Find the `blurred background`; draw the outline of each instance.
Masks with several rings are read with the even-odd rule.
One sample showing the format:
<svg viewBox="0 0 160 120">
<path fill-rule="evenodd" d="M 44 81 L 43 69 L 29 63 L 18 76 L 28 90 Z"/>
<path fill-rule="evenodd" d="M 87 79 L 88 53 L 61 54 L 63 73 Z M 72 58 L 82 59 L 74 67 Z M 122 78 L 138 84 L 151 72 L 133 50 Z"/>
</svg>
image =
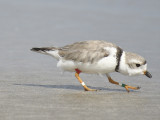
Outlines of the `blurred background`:
<svg viewBox="0 0 160 120">
<path fill-rule="evenodd" d="M 134 119 L 136 118 L 145 119 L 145 120 L 154 118 L 155 120 L 159 119 L 160 104 L 159 100 L 160 90 L 159 91 L 160 84 L 159 80 L 160 62 L 159 64 L 160 56 L 160 0 L 105 0 L 0 0 L 0 71 L 0 83 L 1 97 L 0 104 L 2 109 L 0 114 L 2 118 L 6 119 L 15 118 L 16 120 L 30 117 L 35 119 L 52 118 L 51 113 L 57 118 L 76 118 L 80 115 L 83 115 L 79 119 L 86 117 L 89 119 L 107 118 L 104 116 L 107 114 L 111 119 L 115 119 L 122 115 L 122 119 L 124 120 L 128 114 L 124 114 L 127 111 L 134 113 L 128 115 Z M 138 98 L 136 97 L 131 110 L 132 111 L 123 109 L 121 114 L 121 106 L 114 106 L 118 109 L 107 109 L 108 113 L 102 113 L 96 111 L 107 110 L 103 107 L 109 105 L 104 101 L 99 105 L 95 106 L 100 100 L 98 99 L 89 103 L 86 102 L 86 106 L 94 108 L 85 113 L 78 114 L 78 110 L 85 110 L 80 108 L 82 106 L 75 107 L 77 103 L 73 104 L 63 101 L 59 103 L 59 107 L 54 107 L 55 103 L 61 98 L 57 95 L 57 99 L 49 99 L 53 95 L 65 93 L 65 98 L 69 94 L 77 94 L 78 91 L 83 91 L 77 80 L 75 80 L 73 73 L 69 73 L 61 74 L 61 70 L 57 70 L 56 65 L 56 61 L 50 57 L 31 52 L 30 49 L 33 47 L 56 46 L 62 46 L 84 40 L 104 40 L 115 43 L 127 51 L 134 52 L 144 56 L 147 60 L 149 71 L 153 74 L 153 79 L 149 80 L 145 76 L 133 77 L 128 77 L 117 74 L 113 74 L 115 80 L 123 80 L 127 83 L 134 85 L 138 85 L 143 86 L 141 92 L 135 93 L 133 91 L 134 96 L 141 96 L 140 101 L 146 99 L 148 100 L 144 106 L 140 106 L 143 104 L 136 104 Z M 110 89 L 99 93 L 103 100 L 104 95 L 102 93 L 107 95 L 108 91 L 115 94 L 121 94 L 129 96 L 120 88 L 109 83 L 105 85 L 107 80 L 98 76 L 82 75 L 82 76 L 90 86 L 101 87 L 109 87 Z M 96 98 L 100 96 L 94 93 L 79 93 L 81 97 L 85 96 L 90 98 L 92 94 Z M 33 102 L 33 96 L 40 98 L 41 102 Z M 75 101 L 76 97 L 70 96 L 69 101 Z M 77 108 L 74 117 L 70 114 L 76 110 L 71 108 Z M 28 110 L 37 110 L 36 112 L 27 113 Z M 98 115 L 90 116 L 92 112 L 96 112 Z M 71 105 L 61 109 L 61 103 L 64 107 L 67 104 Z M 48 104 L 44 101 L 47 99 L 51 100 Z M 116 96 L 110 101 L 113 101 L 118 98 Z M 24 105 L 28 102 L 29 108 Z M 137 113 L 136 109 L 140 109 L 140 112 Z M 59 115 L 64 111 L 64 116 Z M 123 100 L 120 96 L 120 104 Z M 54 85 L 65 85 L 63 86 L 52 86 Z M 69 113 L 65 111 L 72 109 Z M 84 100 L 78 102 L 84 107 L 81 102 Z M 42 101 L 46 104 L 40 104 Z M 149 113 L 151 115 L 145 118 Z M 53 112 L 49 112 L 53 108 Z M 54 112 L 58 109 L 58 113 Z M 114 102 L 109 103 L 114 105 Z M 32 106 L 37 103 L 37 106 Z M 134 115 L 135 114 L 139 117 L 135 117 Z M 45 95 L 47 96 L 41 96 L 41 94 Z M 43 111 L 42 108 L 46 108 Z M 42 112 L 44 116 L 40 114 Z M 149 106 L 150 110 L 147 109 Z M 38 110 L 41 109 L 40 113 Z M 70 117 L 65 117 L 70 115 Z"/>
</svg>

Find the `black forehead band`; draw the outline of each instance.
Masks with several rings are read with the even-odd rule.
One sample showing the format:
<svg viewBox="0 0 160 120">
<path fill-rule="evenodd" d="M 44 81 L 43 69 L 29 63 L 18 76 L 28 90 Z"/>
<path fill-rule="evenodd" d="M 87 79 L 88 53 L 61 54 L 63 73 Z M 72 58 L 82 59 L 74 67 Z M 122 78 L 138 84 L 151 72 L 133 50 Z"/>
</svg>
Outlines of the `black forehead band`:
<svg viewBox="0 0 160 120">
<path fill-rule="evenodd" d="M 143 64 L 144 65 L 148 62 L 145 60 Z"/>
</svg>

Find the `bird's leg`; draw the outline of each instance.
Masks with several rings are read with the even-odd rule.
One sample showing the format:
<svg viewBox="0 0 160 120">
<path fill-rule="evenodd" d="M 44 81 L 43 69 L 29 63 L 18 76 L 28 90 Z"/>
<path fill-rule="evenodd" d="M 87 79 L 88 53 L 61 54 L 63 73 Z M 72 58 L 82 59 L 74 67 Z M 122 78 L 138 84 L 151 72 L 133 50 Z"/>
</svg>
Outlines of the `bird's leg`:
<svg viewBox="0 0 160 120">
<path fill-rule="evenodd" d="M 85 84 L 81 79 L 79 76 L 79 75 L 81 72 L 79 69 L 75 69 L 76 73 L 75 72 L 75 76 L 84 88 L 85 91 L 98 91 L 96 89 L 92 89 L 88 88 Z"/>
<path fill-rule="evenodd" d="M 113 80 L 109 75 L 110 74 L 106 74 L 107 77 L 110 83 L 118 85 L 120 85 L 120 86 L 125 88 L 126 90 L 126 91 L 130 92 L 129 89 L 131 89 L 136 90 L 141 88 L 139 87 L 134 87 L 121 83 L 119 83 Z"/>
</svg>

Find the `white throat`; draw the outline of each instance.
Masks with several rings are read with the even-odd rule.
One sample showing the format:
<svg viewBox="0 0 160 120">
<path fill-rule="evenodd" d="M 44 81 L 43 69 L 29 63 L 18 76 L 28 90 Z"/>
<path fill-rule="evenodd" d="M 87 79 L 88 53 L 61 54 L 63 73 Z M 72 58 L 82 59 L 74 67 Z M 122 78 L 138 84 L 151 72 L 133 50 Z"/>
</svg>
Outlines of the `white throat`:
<svg viewBox="0 0 160 120">
<path fill-rule="evenodd" d="M 128 75 L 128 72 L 126 62 L 126 57 L 125 59 L 126 55 L 125 51 L 123 51 L 120 61 L 119 70 L 119 72 L 125 75 Z"/>
</svg>

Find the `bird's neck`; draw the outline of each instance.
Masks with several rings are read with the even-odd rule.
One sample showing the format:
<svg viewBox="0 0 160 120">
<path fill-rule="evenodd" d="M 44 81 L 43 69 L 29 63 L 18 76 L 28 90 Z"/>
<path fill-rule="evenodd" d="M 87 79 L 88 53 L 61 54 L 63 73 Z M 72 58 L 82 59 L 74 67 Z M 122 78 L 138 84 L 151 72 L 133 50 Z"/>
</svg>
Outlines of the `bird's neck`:
<svg viewBox="0 0 160 120">
<path fill-rule="evenodd" d="M 124 50 L 120 59 L 119 70 L 120 73 L 127 75 L 128 74 L 127 70 L 126 59 L 126 52 Z"/>
</svg>

